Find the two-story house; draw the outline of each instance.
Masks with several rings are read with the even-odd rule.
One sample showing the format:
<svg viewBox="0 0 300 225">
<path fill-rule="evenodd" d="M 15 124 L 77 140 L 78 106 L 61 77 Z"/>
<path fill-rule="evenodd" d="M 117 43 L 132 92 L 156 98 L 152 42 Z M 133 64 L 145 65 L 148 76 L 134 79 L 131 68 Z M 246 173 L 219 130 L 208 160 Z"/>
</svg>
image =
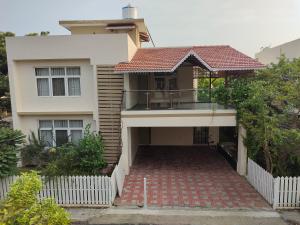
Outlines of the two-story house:
<svg viewBox="0 0 300 225">
<path fill-rule="evenodd" d="M 247 76 L 264 65 L 229 46 L 205 46 L 161 48 L 142 48 L 142 42 L 149 42 L 149 33 L 144 21 L 126 13 L 126 17 L 119 20 L 84 20 L 60 21 L 59 24 L 70 31 L 70 35 L 10 37 L 6 39 L 9 75 L 12 104 L 13 128 L 22 130 L 27 136 L 33 130 L 50 146 L 60 145 L 69 141 L 76 142 L 82 137 L 84 127 L 90 123 L 93 130 L 101 133 L 105 142 L 105 157 L 109 163 L 117 163 L 122 152 L 126 162 L 127 174 L 132 164 L 139 145 L 185 145 L 218 144 L 220 127 L 237 127 L 235 109 L 213 103 L 199 100 L 199 94 L 201 90 L 197 90 L 197 79 L 203 75 L 211 81 L 223 77 L 226 83 L 231 77 Z M 240 132 L 238 164 L 239 174 L 245 174 L 245 165 L 246 155 L 242 139 L 244 134 Z M 130 7 L 124 7 L 125 12 L 130 12 Z"/>
</svg>

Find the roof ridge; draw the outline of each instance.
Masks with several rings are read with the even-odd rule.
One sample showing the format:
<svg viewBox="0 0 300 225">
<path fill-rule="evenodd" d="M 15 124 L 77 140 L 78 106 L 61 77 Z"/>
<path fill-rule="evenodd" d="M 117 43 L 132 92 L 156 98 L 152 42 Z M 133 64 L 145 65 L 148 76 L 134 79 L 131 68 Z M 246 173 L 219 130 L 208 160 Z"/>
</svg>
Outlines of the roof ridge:
<svg viewBox="0 0 300 225">
<path fill-rule="evenodd" d="M 182 48 L 191 49 L 199 47 L 232 47 L 229 45 L 196 45 L 192 46 L 175 46 L 159 47 L 152 47 L 138 48 L 141 49 L 177 49 Z"/>
</svg>

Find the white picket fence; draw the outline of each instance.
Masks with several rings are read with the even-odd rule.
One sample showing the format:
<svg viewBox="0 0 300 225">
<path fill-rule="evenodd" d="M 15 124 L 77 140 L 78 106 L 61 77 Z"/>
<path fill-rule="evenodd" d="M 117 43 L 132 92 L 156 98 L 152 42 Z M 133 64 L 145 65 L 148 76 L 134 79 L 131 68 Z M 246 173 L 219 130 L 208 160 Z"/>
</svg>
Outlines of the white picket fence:
<svg viewBox="0 0 300 225">
<path fill-rule="evenodd" d="M 118 192 L 121 197 L 126 173 L 126 164 L 124 155 L 122 154 L 119 161 L 118 165 L 116 165 L 111 176 L 112 177 L 104 176 L 65 176 L 55 177 L 48 179 L 45 177 L 41 177 L 43 184 L 42 190 L 39 192 L 38 196 L 40 199 L 52 197 L 59 205 L 66 206 L 111 206 Z M 9 190 L 11 185 L 19 176 L 11 176 L 1 179 L 0 180 L 0 200 L 3 200 L 6 196 Z"/>
<path fill-rule="evenodd" d="M 39 192 L 38 197 L 41 199 L 52 197 L 59 205 L 66 206 L 110 206 L 113 202 L 116 195 L 116 187 L 112 185 L 115 181 L 112 180 L 111 177 L 105 176 L 63 176 L 59 177 L 55 177 L 50 179 L 43 177 L 41 177 L 43 181 L 43 186 L 41 191 Z M 0 200 L 4 199 L 6 195 L 10 188 L 10 186 L 19 176 L 10 176 L 0 180 Z"/>
<path fill-rule="evenodd" d="M 274 202 L 273 207 L 278 209 L 279 208 L 300 208 L 300 177 L 276 177 L 274 183 Z"/>
<path fill-rule="evenodd" d="M 273 176 L 249 158 L 248 161 L 248 170 L 247 179 L 252 186 L 271 204 L 273 204 L 274 196 L 274 187 L 273 180 L 274 180 Z"/>
<path fill-rule="evenodd" d="M 248 170 L 247 179 L 256 190 L 271 204 L 272 204 L 274 209 L 288 209 L 286 208 L 293 209 L 300 208 L 300 177 L 279 177 L 275 178 L 252 160 L 248 158 Z"/>
</svg>

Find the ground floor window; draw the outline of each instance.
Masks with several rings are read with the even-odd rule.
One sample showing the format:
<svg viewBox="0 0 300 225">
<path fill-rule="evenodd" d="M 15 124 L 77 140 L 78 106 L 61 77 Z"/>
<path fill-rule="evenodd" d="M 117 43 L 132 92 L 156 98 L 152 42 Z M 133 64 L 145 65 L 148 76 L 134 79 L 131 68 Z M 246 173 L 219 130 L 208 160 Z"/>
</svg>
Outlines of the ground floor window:
<svg viewBox="0 0 300 225">
<path fill-rule="evenodd" d="M 55 146 L 60 146 L 68 142 L 73 142 L 71 143 L 77 144 L 82 137 L 83 133 L 83 120 L 39 120 L 39 126 L 40 138 L 48 147 Z"/>
<path fill-rule="evenodd" d="M 209 128 L 207 127 L 196 127 L 194 128 L 193 137 L 193 143 L 196 144 L 208 144 L 209 138 Z"/>
</svg>

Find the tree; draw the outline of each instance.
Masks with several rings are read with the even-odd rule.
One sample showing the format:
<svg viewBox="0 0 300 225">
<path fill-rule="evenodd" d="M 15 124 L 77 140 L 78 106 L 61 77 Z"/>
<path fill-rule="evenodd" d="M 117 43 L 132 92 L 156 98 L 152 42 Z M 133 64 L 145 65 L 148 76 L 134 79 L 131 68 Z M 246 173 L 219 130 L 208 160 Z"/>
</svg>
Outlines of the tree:
<svg viewBox="0 0 300 225">
<path fill-rule="evenodd" d="M 48 31 L 41 31 L 40 34 L 35 32 L 26 34 L 25 36 L 40 36 L 38 35 L 43 36 L 47 36 L 51 33 Z"/>
<path fill-rule="evenodd" d="M 3 75 L 7 75 L 8 74 L 7 63 L 6 51 L 5 42 L 5 38 L 7 37 L 11 37 L 15 36 L 15 34 L 11 32 L 0 32 L 0 78 L 2 74 Z"/>
<path fill-rule="evenodd" d="M 8 192 L 7 197 L 4 201 L 0 208 L 0 225 L 30 225 L 34 224 L 45 225 L 66 225 L 70 224 L 69 214 L 62 208 L 61 208 L 55 203 L 53 199 L 44 199 L 40 201 L 37 197 L 39 192 L 42 187 L 42 183 L 41 179 L 36 172 L 31 172 L 22 174 L 11 187 L 10 191 Z"/>
<path fill-rule="evenodd" d="M 224 103 L 227 96 L 227 103 L 233 105 L 237 110 L 237 120 L 244 125 L 247 130 L 247 137 L 245 141 L 250 157 L 258 162 L 275 175 L 291 175 L 296 173 L 300 173 L 300 122 L 299 118 L 300 100 L 300 59 L 296 59 L 292 61 L 287 60 L 285 57 L 281 57 L 278 64 L 273 64 L 265 69 L 261 70 L 253 77 L 236 79 L 230 83 L 227 89 L 221 89 L 215 93 L 219 102 Z"/>
<path fill-rule="evenodd" d="M 0 177 L 9 176 L 7 175 L 12 175 L 16 173 L 17 167 L 17 160 L 18 162 L 17 154 L 19 149 L 19 145 L 23 143 L 24 143 L 24 136 L 20 131 L 9 128 L 4 127 L 0 127 Z"/>
</svg>

